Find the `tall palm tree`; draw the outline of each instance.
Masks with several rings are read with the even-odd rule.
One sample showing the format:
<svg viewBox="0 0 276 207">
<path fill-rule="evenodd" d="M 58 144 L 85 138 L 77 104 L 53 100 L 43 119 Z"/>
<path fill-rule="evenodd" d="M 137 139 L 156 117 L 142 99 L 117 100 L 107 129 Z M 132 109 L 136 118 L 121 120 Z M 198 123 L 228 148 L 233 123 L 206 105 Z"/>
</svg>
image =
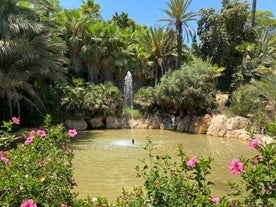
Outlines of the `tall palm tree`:
<svg viewBox="0 0 276 207">
<path fill-rule="evenodd" d="M 253 0 L 252 5 L 252 13 L 250 25 L 252 27 L 256 26 L 255 25 L 255 20 L 256 10 L 256 6 L 257 0 Z"/>
<path fill-rule="evenodd" d="M 173 27 L 175 27 L 177 38 L 177 54 L 176 68 L 178 69 L 181 67 L 182 57 L 183 33 L 183 29 L 188 40 L 190 39 L 188 38 L 193 36 L 192 28 L 188 22 L 196 20 L 197 13 L 196 12 L 188 11 L 188 7 L 189 7 L 192 1 L 193 0 L 170 0 L 167 4 L 169 8 L 170 9 L 160 9 L 163 11 L 170 17 L 158 20 L 160 22 L 168 22 L 167 26 L 171 29 Z"/>
</svg>

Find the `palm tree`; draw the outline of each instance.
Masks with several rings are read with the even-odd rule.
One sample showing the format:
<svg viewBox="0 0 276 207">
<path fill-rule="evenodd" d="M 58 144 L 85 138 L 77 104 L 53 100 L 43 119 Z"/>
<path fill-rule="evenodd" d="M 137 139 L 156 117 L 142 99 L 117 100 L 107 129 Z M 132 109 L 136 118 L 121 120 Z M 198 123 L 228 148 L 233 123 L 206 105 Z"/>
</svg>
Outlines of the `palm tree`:
<svg viewBox="0 0 276 207">
<path fill-rule="evenodd" d="M 193 0 L 170 0 L 170 2 L 167 2 L 169 9 L 160 9 L 163 11 L 170 17 L 158 20 L 159 22 L 164 21 L 164 22 L 168 22 L 168 28 L 175 27 L 176 31 L 177 39 L 177 55 L 178 53 L 176 64 L 176 68 L 178 69 L 181 67 L 182 57 L 183 32 L 183 28 L 185 33 L 188 40 L 190 36 L 192 38 L 193 35 L 192 28 L 188 22 L 196 20 L 197 13 L 188 11 L 188 8 L 192 1 Z"/>
<path fill-rule="evenodd" d="M 38 21 L 39 17 L 34 11 L 25 6 L 21 6 L 14 0 L 4 0 L 0 7 L 0 91 L 0 97 L 6 101 L 10 111 L 10 115 L 13 115 L 13 110 L 17 108 L 17 116 L 20 116 L 20 109 L 21 101 L 23 101 L 37 110 L 41 112 L 44 108 L 42 101 L 35 89 L 34 84 L 36 80 L 55 79 L 62 78 L 65 71 L 63 65 L 67 63 L 63 55 L 67 49 L 64 44 L 55 32 L 49 30 L 45 25 Z M 43 2 L 38 0 L 28 1 L 33 4 Z"/>
<path fill-rule="evenodd" d="M 257 0 L 253 0 L 252 5 L 252 13 L 250 25 L 252 27 L 256 26 L 255 25 L 255 20 L 256 8 L 256 4 Z"/>
<path fill-rule="evenodd" d="M 155 69 L 153 73 L 155 77 L 156 82 L 157 81 L 159 80 L 161 76 L 163 76 L 166 71 L 167 70 L 169 57 L 174 56 L 174 52 L 172 48 L 171 36 L 171 32 L 164 33 L 162 27 L 153 27 L 155 28 L 150 28 L 150 31 L 146 30 L 144 34 L 139 37 L 139 42 L 149 56 L 149 59 L 153 61 L 155 66 Z"/>
</svg>

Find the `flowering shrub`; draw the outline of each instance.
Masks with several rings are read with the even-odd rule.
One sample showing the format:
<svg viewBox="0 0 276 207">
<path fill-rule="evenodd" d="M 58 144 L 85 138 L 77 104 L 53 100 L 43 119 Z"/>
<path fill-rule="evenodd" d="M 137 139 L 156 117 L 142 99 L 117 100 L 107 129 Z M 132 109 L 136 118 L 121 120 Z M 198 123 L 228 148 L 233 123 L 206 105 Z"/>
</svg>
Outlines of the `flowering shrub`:
<svg viewBox="0 0 276 207">
<path fill-rule="evenodd" d="M 230 185 L 234 191 L 227 196 L 231 197 L 225 202 L 226 206 L 267 207 L 276 206 L 276 146 L 275 142 L 276 128 L 276 123 L 267 126 L 268 132 L 271 138 L 268 142 L 262 142 L 259 138 L 255 138 L 254 133 L 250 133 L 250 141 L 248 146 L 249 150 L 255 149 L 257 153 L 255 157 L 248 159 L 240 158 L 241 162 L 239 162 L 237 158 L 234 158 L 232 163 L 228 164 L 232 174 L 239 174 L 243 180 L 241 184 L 234 183 L 230 183 Z M 242 199 L 233 199 L 233 197 L 237 197 Z"/>
<path fill-rule="evenodd" d="M 68 132 L 63 132 L 62 126 L 50 126 L 50 117 L 45 118 L 45 130 L 40 129 L 38 130 L 27 131 L 18 137 L 11 134 L 13 124 L 20 124 L 20 120 L 13 116 L 12 121 L 4 122 L 1 130 L 0 157 L 0 181 L 1 185 L 0 192 L 0 206 L 16 206 L 27 207 L 46 206 L 61 206 L 61 204 L 73 206 L 76 196 L 71 191 L 75 184 L 74 180 L 72 179 L 73 175 L 71 160 L 73 159 L 73 152 L 67 144 L 69 141 L 70 136 L 75 136 L 77 132 L 73 129 Z M 14 148 L 9 148 L 9 143 L 16 141 L 20 140 Z"/>
</svg>

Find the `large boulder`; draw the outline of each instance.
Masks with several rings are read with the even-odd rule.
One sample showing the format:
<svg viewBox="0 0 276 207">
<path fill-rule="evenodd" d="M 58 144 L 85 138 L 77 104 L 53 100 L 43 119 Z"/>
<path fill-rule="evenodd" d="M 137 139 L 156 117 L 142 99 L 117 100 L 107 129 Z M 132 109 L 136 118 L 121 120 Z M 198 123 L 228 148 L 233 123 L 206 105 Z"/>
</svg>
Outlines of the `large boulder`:
<svg viewBox="0 0 276 207">
<path fill-rule="evenodd" d="M 103 118 L 94 118 L 90 120 L 90 124 L 91 128 L 96 129 L 101 128 L 105 127 L 104 126 Z"/>
<path fill-rule="evenodd" d="M 127 123 L 130 128 L 143 129 L 159 129 L 160 127 L 160 122 L 158 117 L 152 116 L 150 117 L 137 119 L 133 118 L 135 119 L 128 119 Z"/>
<path fill-rule="evenodd" d="M 244 140 L 247 140 L 248 136 L 247 131 L 244 129 L 235 129 L 237 130 L 233 130 L 227 131 L 227 132 L 225 136 L 225 137 L 230 138 L 236 138 Z"/>
<path fill-rule="evenodd" d="M 227 132 L 225 136 L 229 138 L 236 138 L 243 139 L 247 139 L 248 137 L 247 131 L 245 129 L 249 124 L 250 123 L 248 119 L 245 118 L 240 116 L 236 116 L 228 119 L 226 124 L 227 130 Z"/>
<path fill-rule="evenodd" d="M 227 125 L 226 125 L 228 118 L 224 115 L 218 115 L 213 117 L 210 126 L 208 127 L 207 134 L 208 135 L 213 136 L 224 137 L 226 135 L 227 131 Z"/>
<path fill-rule="evenodd" d="M 110 116 L 108 116 L 106 120 L 106 128 L 109 129 L 119 129 L 126 128 L 124 119 L 120 117 Z"/>
<path fill-rule="evenodd" d="M 190 125 L 189 130 L 189 132 L 199 134 L 206 134 L 211 123 L 212 119 L 211 115 L 207 114 L 205 116 L 195 117 L 197 116 L 193 117 L 193 118 Z"/>
<path fill-rule="evenodd" d="M 245 118 L 240 116 L 236 116 L 236 117 L 229 118 L 227 121 L 227 130 L 229 131 L 234 130 L 245 129 L 249 124 L 249 120 Z"/>
<path fill-rule="evenodd" d="M 64 123 L 65 128 L 70 129 L 75 129 L 79 131 L 84 130 L 86 130 L 88 126 L 85 120 L 83 119 L 79 119 L 81 120 L 66 120 Z"/>
</svg>

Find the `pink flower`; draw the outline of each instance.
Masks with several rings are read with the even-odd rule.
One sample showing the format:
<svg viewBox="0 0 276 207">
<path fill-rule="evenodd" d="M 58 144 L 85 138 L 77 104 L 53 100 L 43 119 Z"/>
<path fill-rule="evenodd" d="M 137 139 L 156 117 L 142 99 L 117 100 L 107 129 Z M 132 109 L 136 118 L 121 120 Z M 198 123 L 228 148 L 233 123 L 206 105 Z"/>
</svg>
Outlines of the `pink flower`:
<svg viewBox="0 0 276 207">
<path fill-rule="evenodd" d="M 19 125 L 20 123 L 20 118 L 14 117 L 12 117 L 12 122 L 15 124 Z"/>
<path fill-rule="evenodd" d="M 240 162 L 239 161 L 237 158 L 233 158 L 232 162 L 228 165 L 228 167 L 231 171 L 231 172 L 233 175 L 238 174 L 240 174 L 241 170 L 242 172 L 244 168 L 244 164 Z"/>
<path fill-rule="evenodd" d="M 256 148 L 258 145 L 259 139 L 257 138 L 253 139 L 252 139 L 248 147 L 249 149 Z"/>
<path fill-rule="evenodd" d="M 217 205 L 219 204 L 219 200 L 221 200 L 217 197 L 213 197 L 211 200 Z"/>
<path fill-rule="evenodd" d="M 34 136 L 35 134 L 35 130 L 31 130 L 30 132 L 30 136 Z"/>
<path fill-rule="evenodd" d="M 44 137 L 46 136 L 46 132 L 43 130 L 38 130 L 37 133 L 39 136 Z"/>
<path fill-rule="evenodd" d="M 25 202 L 20 205 L 20 207 L 37 207 L 37 206 L 32 199 L 29 199 L 25 201 Z"/>
<path fill-rule="evenodd" d="M 7 151 L 0 151 L 0 160 L 7 164 L 8 163 L 11 161 L 7 158 L 3 156 L 5 155 L 9 152 Z"/>
<path fill-rule="evenodd" d="M 187 161 L 187 166 L 191 167 L 191 166 L 195 165 L 195 164 L 197 160 L 196 156 L 194 155 L 192 158 Z"/>
<path fill-rule="evenodd" d="M 6 164 L 10 162 L 10 160 L 9 159 L 2 156 L 1 155 L 0 160 L 2 160 L 5 164 L 6 162 Z"/>
<path fill-rule="evenodd" d="M 25 141 L 24 143 L 27 145 L 31 143 L 33 141 L 34 137 L 35 136 L 29 136 Z"/>
<path fill-rule="evenodd" d="M 69 207 L 69 206 L 65 204 L 61 204 L 61 207 Z"/>
<path fill-rule="evenodd" d="M 72 130 L 68 130 L 68 135 L 71 137 L 73 137 L 77 135 L 77 133 L 76 129 L 70 129 Z"/>
</svg>

